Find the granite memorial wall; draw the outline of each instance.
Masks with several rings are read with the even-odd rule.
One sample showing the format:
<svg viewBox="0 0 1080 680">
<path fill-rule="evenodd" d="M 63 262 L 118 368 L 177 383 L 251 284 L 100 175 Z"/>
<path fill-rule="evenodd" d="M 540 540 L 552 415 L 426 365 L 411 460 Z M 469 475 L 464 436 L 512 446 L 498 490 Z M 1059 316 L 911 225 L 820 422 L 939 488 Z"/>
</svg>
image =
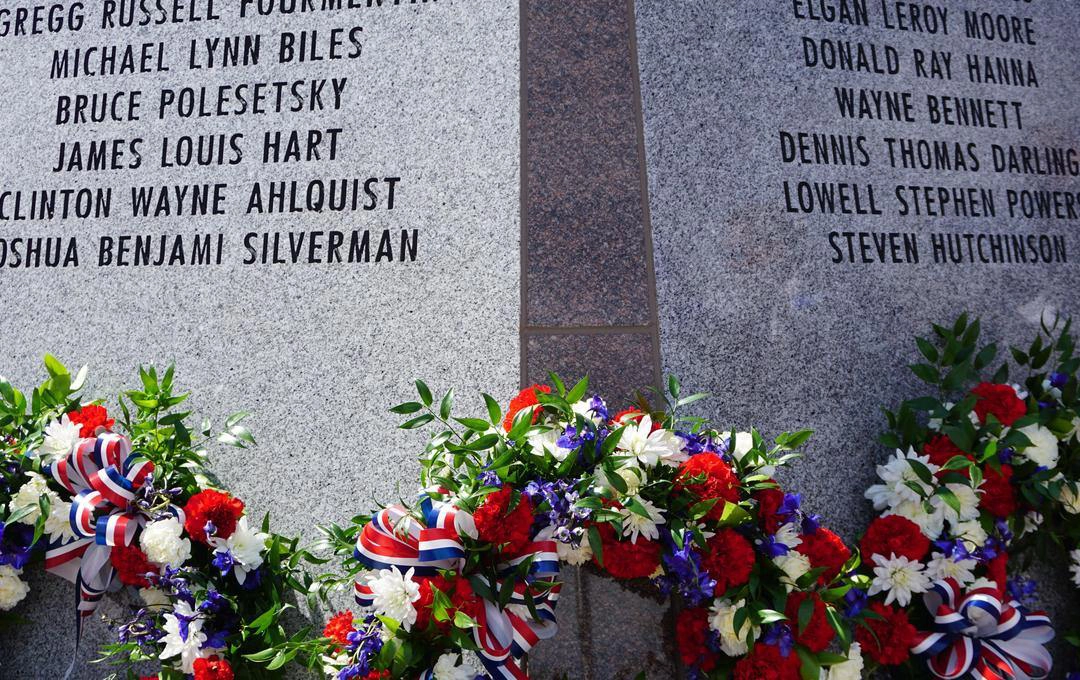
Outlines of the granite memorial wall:
<svg viewBox="0 0 1080 680">
<path fill-rule="evenodd" d="M 1055 0 L 918 2 L 814 0 L 720 2 L 639 0 L 636 5 L 645 131 L 664 370 L 714 395 L 707 415 L 772 431 L 799 426 L 817 431 L 807 455 L 787 478 L 813 508 L 853 540 L 871 520 L 871 506 L 862 496 L 888 452 L 875 441 L 886 425 L 880 409 L 917 395 L 917 381 L 906 367 L 917 360 L 913 337 L 966 311 L 982 316 L 987 336 L 1005 346 L 1032 340 L 1042 314 L 1076 315 L 1079 277 L 1076 229 L 1080 215 L 1080 116 L 1078 109 L 1080 58 L 1075 48 L 1080 6 Z M 1066 609 L 1064 569 L 1043 593 L 1045 603 Z"/>
<path fill-rule="evenodd" d="M 21 0 L 0 4 L 0 297 L 4 375 L 16 385 L 37 384 L 47 350 L 70 365 L 90 364 L 92 394 L 111 394 L 132 386 L 138 364 L 176 362 L 179 385 L 195 393 L 194 409 L 216 418 L 246 409 L 260 445 L 246 452 L 215 451 L 214 471 L 257 512 L 272 511 L 276 530 L 288 534 L 310 531 L 314 523 L 345 519 L 383 499 L 414 494 L 421 433 L 401 433 L 387 408 L 408 396 L 414 377 L 471 392 L 512 393 L 518 381 L 519 86 L 517 1 L 450 2 L 239 0 L 92 0 L 38 3 Z M 41 669 L 41 642 L 69 624 L 70 584 L 39 576 L 21 610 L 38 623 L 5 635 L 2 677 L 32 657 Z M 79 657 L 87 661 L 109 631 L 91 626 Z M 66 645 L 51 670 L 60 678 L 69 661 Z M 104 668 L 82 664 L 81 677 L 102 677 Z"/>
</svg>

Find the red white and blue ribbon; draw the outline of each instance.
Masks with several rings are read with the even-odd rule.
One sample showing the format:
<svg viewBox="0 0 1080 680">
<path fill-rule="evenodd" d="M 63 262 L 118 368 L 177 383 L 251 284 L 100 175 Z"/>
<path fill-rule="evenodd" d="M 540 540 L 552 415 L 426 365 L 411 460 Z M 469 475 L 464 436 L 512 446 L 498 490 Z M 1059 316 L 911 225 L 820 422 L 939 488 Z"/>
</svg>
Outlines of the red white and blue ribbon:
<svg viewBox="0 0 1080 680">
<path fill-rule="evenodd" d="M 479 576 L 491 592 L 500 593 L 507 578 L 512 578 L 521 564 L 529 561 L 526 578 L 513 584 L 513 595 L 505 608 L 485 599 L 472 635 L 479 648 L 478 656 L 493 678 L 527 680 L 528 676 L 519 666 L 519 660 L 541 640 L 553 637 L 558 630 L 554 611 L 561 587 L 557 582 L 559 566 L 556 544 L 552 541 L 534 541 L 523 554 L 496 567 L 501 579 L 493 583 Z M 448 503 L 438 503 L 426 496 L 421 498 L 420 507 L 423 522 L 416 519 L 403 506 L 391 506 L 380 511 L 362 531 L 355 552 L 355 558 L 375 570 L 394 569 L 403 574 L 413 568 L 415 576 L 434 576 L 445 570 L 461 573 L 466 553 L 461 534 L 476 536 L 471 516 Z M 374 604 L 372 590 L 358 581 L 355 585 L 356 602 L 364 608 Z"/>
<path fill-rule="evenodd" d="M 131 443 L 126 437 L 113 433 L 103 433 L 95 438 L 81 439 L 68 455 L 45 468 L 46 473 L 73 495 L 69 518 L 75 539 L 50 546 L 46 553 L 46 570 L 76 583 L 78 629 L 81 633 L 81 620 L 91 615 L 112 584 L 114 571 L 109 559 L 113 546 L 130 546 L 145 517 L 131 504 L 145 480 L 154 469 L 154 464 L 131 453 Z M 171 506 L 170 510 L 182 523 L 183 511 Z"/>
<path fill-rule="evenodd" d="M 996 588 L 978 588 L 964 593 L 955 579 L 947 579 L 934 583 L 924 596 L 924 603 L 934 618 L 933 631 L 918 633 L 912 653 L 924 657 L 932 674 L 943 680 L 953 680 L 964 677 L 980 680 L 1038 680 L 1048 677 L 1052 666 L 1052 657 L 1044 645 L 1054 638 L 1054 631 L 1045 612 L 1029 612 L 1015 600 L 1005 601 Z"/>
</svg>

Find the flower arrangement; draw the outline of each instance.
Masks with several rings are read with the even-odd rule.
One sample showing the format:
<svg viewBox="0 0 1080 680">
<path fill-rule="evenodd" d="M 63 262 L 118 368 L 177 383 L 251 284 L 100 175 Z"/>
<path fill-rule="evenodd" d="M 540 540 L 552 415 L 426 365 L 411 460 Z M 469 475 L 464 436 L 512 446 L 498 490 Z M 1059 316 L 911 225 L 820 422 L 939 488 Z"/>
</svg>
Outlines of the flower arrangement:
<svg viewBox="0 0 1080 680">
<path fill-rule="evenodd" d="M 677 622 L 680 655 L 695 677 L 848 679 L 858 676 L 863 662 L 853 635 L 864 615 L 866 577 L 852 574 L 859 562 L 842 540 L 801 507 L 799 495 L 783 492 L 772 478 L 775 469 L 790 462 L 811 433 L 782 434 L 770 448 L 757 432 L 718 432 L 699 419 L 682 417 L 677 411 L 703 395 L 682 396 L 677 380 L 669 380 L 665 412 L 645 404 L 614 414 L 599 396 L 589 396 L 587 379 L 569 389 L 554 375 L 550 385 L 533 385 L 513 399 L 506 410 L 485 394 L 486 417 L 452 417 L 453 390 L 437 401 L 426 384 L 417 381 L 418 399 L 392 409 L 407 418 L 404 429 L 438 425 L 422 456 L 421 490 L 417 502 L 387 506 L 346 526 L 325 526 L 323 545 L 342 559 L 344 574 L 319 576 L 313 590 L 324 598 L 341 587 L 353 588 L 360 612 L 342 611 L 327 622 L 320 639 L 288 642 L 264 656 L 297 656 L 336 679 L 417 678 L 472 680 L 478 677 L 524 678 L 528 650 L 555 633 L 560 569 L 588 564 L 618 580 L 637 580 L 683 601 L 686 607 Z"/>
<path fill-rule="evenodd" d="M 161 678 L 231 679 L 243 655 L 259 653 L 287 638 L 280 621 L 289 591 L 299 586 L 297 541 L 270 533 L 267 518 L 253 523 L 242 500 L 215 486 L 207 469 L 207 445 L 214 440 L 208 421 L 196 433 L 189 423 L 191 413 L 179 410 L 188 395 L 173 393 L 173 368 L 160 375 L 152 368 L 140 369 L 142 389 L 125 392 L 119 399 L 121 416 L 115 420 L 102 404 L 78 399 L 87 375 L 85 367 L 74 377 L 51 355 L 44 362 L 50 377 L 28 397 L 4 380 L 0 380 L 0 458 L 3 464 L 3 485 L 0 489 L 0 609 L 11 610 L 28 592 L 19 572 L 42 562 L 45 570 L 75 582 L 78 601 L 73 628 L 77 646 L 84 620 L 93 615 L 104 594 L 126 587 L 139 591 L 129 619 L 112 622 L 118 641 L 103 650 L 103 659 L 123 666 L 158 662 Z M 241 414 L 230 417 L 216 441 L 242 448 L 256 443 Z"/>
<path fill-rule="evenodd" d="M 935 393 L 904 402 L 896 413 L 887 412 L 890 429 L 882 441 L 897 452 L 876 470 L 880 481 L 865 493 L 881 515 L 871 522 L 859 546 L 870 583 L 871 608 L 879 617 L 855 635 L 874 664 L 923 668 L 933 677 L 1046 677 L 1052 660 L 1044 645 L 1055 635 L 1044 613 L 1029 610 L 1034 601 L 1034 583 L 1020 575 L 1034 556 L 1045 556 L 1054 545 L 1072 550 L 1074 575 L 1080 573 L 1076 515 L 1080 512 L 1078 439 L 1077 360 L 1069 323 L 1048 325 L 1028 348 L 1011 350 L 1015 364 L 1029 372 L 1022 384 L 1010 383 L 1008 365 L 1003 363 L 989 379 L 983 376 L 998 355 L 996 345 L 980 346 L 980 322 L 964 316 L 948 327 L 934 325 L 934 337 L 916 339 L 923 361 L 910 367 Z"/>
</svg>

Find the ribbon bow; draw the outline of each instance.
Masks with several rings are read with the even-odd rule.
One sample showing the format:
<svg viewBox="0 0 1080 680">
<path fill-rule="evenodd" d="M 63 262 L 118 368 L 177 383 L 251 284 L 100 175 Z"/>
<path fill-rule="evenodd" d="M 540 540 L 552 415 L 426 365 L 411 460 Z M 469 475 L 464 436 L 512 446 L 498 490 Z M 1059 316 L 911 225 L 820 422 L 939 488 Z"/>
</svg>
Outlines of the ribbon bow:
<svg viewBox="0 0 1080 680">
<path fill-rule="evenodd" d="M 554 611 L 561 587 L 557 582 L 559 566 L 556 544 L 552 541 L 533 541 L 525 553 L 496 566 L 500 578 L 493 583 L 483 576 L 478 576 L 490 593 L 500 593 L 504 584 L 523 562 L 530 560 L 527 579 L 513 583 L 513 593 L 506 608 L 485 598 L 473 634 L 481 661 L 492 677 L 517 680 L 527 680 L 528 676 L 519 666 L 519 661 L 541 640 L 553 637 L 558 629 Z M 436 503 L 425 495 L 419 503 L 424 522 L 417 521 L 403 506 L 391 506 L 380 511 L 362 531 L 357 543 L 355 558 L 375 570 L 396 569 L 403 574 L 412 568 L 416 576 L 436 576 L 439 571 L 450 570 L 461 574 L 466 554 L 461 535 L 476 536 L 472 516 L 447 503 Z M 358 582 L 354 585 L 356 600 L 361 607 L 371 607 L 375 600 L 368 585 Z M 543 587 L 533 586 L 538 581 L 547 582 Z M 430 671 L 420 678 L 431 677 Z"/>
<path fill-rule="evenodd" d="M 153 463 L 132 454 L 130 439 L 114 433 L 104 433 L 94 438 L 81 439 L 67 456 L 46 467 L 45 472 L 73 495 L 69 518 L 75 538 L 69 541 L 55 544 L 47 550 L 45 566 L 47 571 L 61 576 L 75 583 L 79 629 L 83 619 L 91 615 L 112 583 L 114 571 L 109 558 L 113 547 L 131 545 L 137 530 L 146 519 L 131 503 L 147 477 L 154 469 Z M 183 522 L 183 511 L 171 506 L 170 511 Z"/>
<path fill-rule="evenodd" d="M 1028 612 L 1017 600 L 1004 601 L 996 588 L 978 588 L 963 594 L 957 581 L 951 578 L 935 582 L 924 596 L 924 603 L 934 617 L 933 632 L 919 632 L 911 652 L 926 658 L 930 670 L 934 676 L 943 680 L 953 680 L 968 675 L 976 680 L 1039 680 L 1048 676 L 1052 666 L 1052 658 L 1044 646 L 1055 635 L 1045 612 Z"/>
</svg>

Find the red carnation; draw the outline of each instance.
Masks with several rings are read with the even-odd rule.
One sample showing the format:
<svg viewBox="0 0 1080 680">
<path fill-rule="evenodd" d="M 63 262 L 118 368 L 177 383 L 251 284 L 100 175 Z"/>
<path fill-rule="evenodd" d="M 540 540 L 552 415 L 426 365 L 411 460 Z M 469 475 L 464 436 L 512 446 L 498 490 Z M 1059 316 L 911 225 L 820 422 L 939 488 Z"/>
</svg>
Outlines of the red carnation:
<svg viewBox="0 0 1080 680">
<path fill-rule="evenodd" d="M 739 481 L 729 465 L 718 456 L 711 453 L 704 453 L 691 457 L 680 465 L 676 480 L 676 490 L 686 490 L 696 501 L 717 500 L 706 516 L 719 522 L 722 516 L 726 502 L 739 503 Z"/>
<path fill-rule="evenodd" d="M 931 463 L 940 467 L 945 465 L 948 461 L 957 456 L 962 456 L 970 460 L 974 461 L 974 457 L 958 448 L 946 435 L 937 435 L 924 445 L 923 449 L 923 453 L 928 456 Z"/>
<path fill-rule="evenodd" d="M 526 550 L 531 540 L 530 535 L 534 520 L 530 500 L 524 496 L 520 496 L 517 504 L 511 511 L 510 506 L 513 499 L 513 491 L 509 486 L 489 495 L 475 513 L 473 517 L 480 540 L 499 546 L 503 546 L 503 552 L 510 556 L 517 556 Z"/>
<path fill-rule="evenodd" d="M 873 519 L 860 544 L 861 551 L 865 561 L 869 563 L 874 555 L 881 555 L 888 558 L 893 555 L 906 557 L 910 560 L 920 560 L 926 555 L 930 547 L 930 542 L 915 523 L 898 515 L 890 515 Z"/>
<path fill-rule="evenodd" d="M 917 632 L 915 628 L 909 621 L 906 613 L 902 610 L 875 601 L 870 603 L 869 610 L 879 615 L 882 619 L 865 619 L 865 623 L 869 626 L 869 630 L 860 625 L 856 627 L 855 636 L 863 652 L 879 663 L 885 665 L 899 665 L 909 658 L 911 647 L 915 640 Z"/>
<path fill-rule="evenodd" d="M 636 543 L 618 540 L 613 527 L 607 523 L 597 525 L 601 540 L 603 565 L 594 556 L 594 560 L 616 579 L 624 580 L 650 577 L 660 566 L 660 543 L 639 537 Z"/>
<path fill-rule="evenodd" d="M 195 540 L 208 545 L 208 537 L 206 533 L 207 524 L 212 523 L 214 531 L 213 537 L 226 539 L 230 537 L 235 530 L 237 523 L 244 511 L 244 502 L 228 494 L 214 490 L 204 490 L 191 497 L 183 509 L 186 515 L 185 526 L 186 531 Z"/>
<path fill-rule="evenodd" d="M 988 465 L 983 468 L 984 479 L 980 488 L 983 492 L 980 498 L 980 506 L 995 517 L 1006 518 L 1014 514 L 1017 509 L 1016 493 L 1011 483 L 1013 468 L 1009 465 L 1001 465 L 1000 472 Z"/>
<path fill-rule="evenodd" d="M 354 618 L 352 611 L 344 611 L 338 613 L 330 619 L 324 628 L 323 632 L 323 636 L 332 640 L 343 647 L 349 644 L 348 639 L 348 635 L 356 630 L 353 624 Z"/>
<path fill-rule="evenodd" d="M 392 677 L 391 671 L 387 670 L 371 670 L 368 674 L 364 676 L 363 680 L 383 680 L 388 679 Z"/>
<path fill-rule="evenodd" d="M 747 539 L 732 529 L 723 529 L 707 540 L 706 549 L 702 557 L 702 565 L 716 581 L 715 595 L 720 596 L 733 587 L 740 586 L 748 582 L 755 560 L 754 549 Z"/>
<path fill-rule="evenodd" d="M 841 569 L 851 556 L 850 550 L 839 536 L 826 528 L 818 528 L 815 533 L 803 535 L 802 544 L 796 549 L 809 559 L 812 568 L 825 568 L 818 581 L 823 585 L 831 581 L 839 575 Z"/>
<path fill-rule="evenodd" d="M 551 392 L 551 388 L 546 385 L 540 385 L 536 384 L 526 388 L 510 401 L 509 407 L 503 422 L 504 431 L 511 431 L 514 420 L 518 413 L 528 408 L 535 406 L 539 403 L 538 396 L 538 392 L 542 392 L 546 394 Z M 535 423 L 539 416 L 539 408 L 533 411 L 532 422 Z"/>
<path fill-rule="evenodd" d="M 793 650 L 787 657 L 783 656 L 777 646 L 758 642 L 748 654 L 735 664 L 733 676 L 734 680 L 800 680 L 800 663 L 797 655 Z"/>
<path fill-rule="evenodd" d="M 420 597 L 414 604 L 417 614 L 416 628 L 424 631 L 433 620 L 434 591 L 437 590 L 447 596 L 453 606 L 448 611 L 448 619 L 443 621 L 435 621 L 437 627 L 444 633 L 448 633 L 455 615 L 459 611 L 474 619 L 478 619 L 482 605 L 467 579 L 461 578 L 449 579 L 441 575 L 429 578 L 421 577 L 416 579 L 419 584 Z"/>
<path fill-rule="evenodd" d="M 216 656 L 209 656 L 211 657 L 195 659 L 193 666 L 195 680 L 234 680 L 234 675 L 230 665 L 227 661 Z"/>
<path fill-rule="evenodd" d="M 107 409 L 99 405 L 91 404 L 82 407 L 78 410 L 67 413 L 70 422 L 80 425 L 80 437 L 87 438 L 96 437 L 99 431 L 110 431 L 114 424 L 114 420 L 108 417 Z"/>
<path fill-rule="evenodd" d="M 827 620 L 824 601 L 815 593 L 795 592 L 789 596 L 785 610 L 789 625 L 796 636 L 796 642 L 816 653 L 823 651 L 828 646 L 835 636 L 835 632 Z M 813 612 L 805 627 L 800 632 L 799 625 L 799 614 L 802 603 L 811 597 L 813 604 Z"/>
<path fill-rule="evenodd" d="M 784 494 L 777 486 L 758 490 L 754 496 L 758 503 L 758 514 L 763 527 L 768 534 L 775 534 L 785 522 L 777 513 L 784 500 Z"/>
<path fill-rule="evenodd" d="M 988 415 L 993 415 L 1003 426 L 1010 426 L 1017 420 L 1025 415 L 1027 411 L 1024 401 L 1019 399 L 1014 389 L 1008 385 L 987 383 L 981 383 L 970 392 L 978 398 L 973 409 L 981 422 L 986 423 Z"/>
<path fill-rule="evenodd" d="M 143 588 L 150 587 L 150 583 L 146 577 L 147 573 L 157 573 L 157 569 L 148 560 L 145 554 L 136 546 L 117 545 L 112 548 L 109 556 L 110 562 L 116 571 L 117 576 L 122 584 Z"/>
<path fill-rule="evenodd" d="M 706 673 L 716 668 L 717 656 L 708 646 L 708 641 L 710 637 L 709 622 L 709 612 L 706 608 L 685 609 L 679 614 L 676 623 L 676 634 L 680 656 L 684 665 Z"/>
</svg>

